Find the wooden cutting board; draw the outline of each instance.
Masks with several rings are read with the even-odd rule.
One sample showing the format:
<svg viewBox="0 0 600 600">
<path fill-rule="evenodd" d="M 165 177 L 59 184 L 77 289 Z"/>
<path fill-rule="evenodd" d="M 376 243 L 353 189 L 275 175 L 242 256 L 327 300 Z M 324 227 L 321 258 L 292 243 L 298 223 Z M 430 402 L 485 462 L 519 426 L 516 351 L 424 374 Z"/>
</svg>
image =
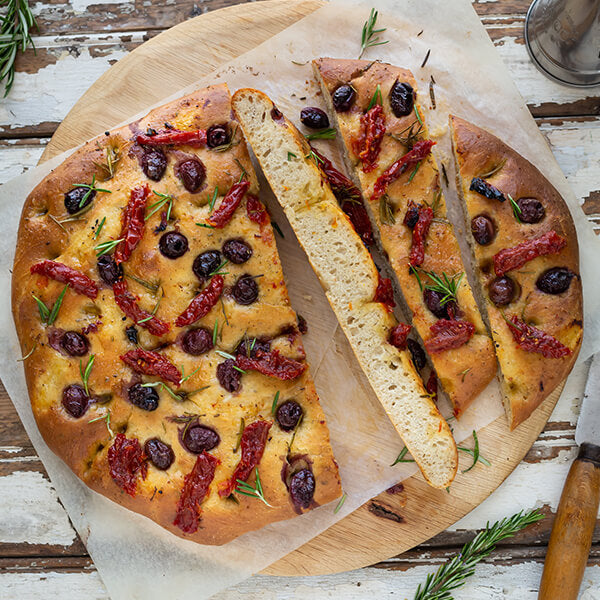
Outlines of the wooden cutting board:
<svg viewBox="0 0 600 600">
<path fill-rule="evenodd" d="M 42 157 L 44 161 L 112 127 L 211 72 L 220 65 L 246 52 L 323 5 L 322 0 L 269 0 L 225 8 L 191 19 L 153 38 L 123 58 L 98 79 L 73 107 L 54 135 Z M 522 459 L 545 425 L 560 394 L 560 389 L 555 391 L 531 417 L 514 432 L 509 431 L 503 416 L 479 432 L 480 443 L 492 463 L 491 467 L 479 466 L 466 474 L 459 474 L 449 493 L 430 488 L 419 474 L 404 481 L 404 492 L 393 495 L 383 493 L 317 537 L 268 568 L 265 573 L 277 575 L 312 575 L 338 572 L 359 568 L 404 552 L 444 530 L 480 504 L 506 478 Z M 462 465 L 468 464 L 469 457 L 462 457 Z"/>
</svg>

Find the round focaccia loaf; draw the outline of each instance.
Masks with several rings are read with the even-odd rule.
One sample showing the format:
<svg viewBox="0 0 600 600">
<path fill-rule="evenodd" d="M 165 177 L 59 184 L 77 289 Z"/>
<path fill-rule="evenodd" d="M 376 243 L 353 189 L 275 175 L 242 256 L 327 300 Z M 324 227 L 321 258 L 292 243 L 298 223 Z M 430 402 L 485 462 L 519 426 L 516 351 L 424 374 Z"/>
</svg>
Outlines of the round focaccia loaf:
<svg viewBox="0 0 600 600">
<path fill-rule="evenodd" d="M 34 416 L 46 442 L 88 486 L 118 503 L 148 517 L 181 537 L 205 544 L 222 544 L 246 532 L 334 500 L 341 492 L 337 467 L 330 448 L 328 429 L 305 358 L 296 315 L 291 307 L 268 214 L 256 196 L 258 186 L 242 135 L 232 115 L 229 92 L 224 84 L 204 89 L 152 111 L 145 118 L 90 141 L 47 176 L 28 197 L 23 210 L 13 271 L 12 302 Z M 188 306 L 198 302 L 221 276 L 224 289 L 205 316 L 179 327 L 174 324 Z M 79 282 L 70 285 L 30 269 L 44 260 L 64 264 L 80 273 Z M 110 272 L 126 285 L 140 314 L 128 317 L 116 302 Z M 240 181 L 247 190 L 223 228 L 211 225 Z M 207 141 L 155 145 L 156 135 L 176 135 L 180 132 L 207 132 Z M 114 262 L 137 226 L 143 229 L 140 241 L 121 265 L 124 277 L 119 278 Z M 148 195 L 141 224 L 131 209 L 134 195 Z M 232 478 L 238 476 L 263 495 L 267 503 L 245 494 Z M 270 375 L 256 369 L 256 363 L 270 362 Z M 154 375 L 148 357 L 162 361 Z M 76 184 L 93 185 L 92 201 L 82 196 L 90 189 Z M 169 329 L 163 335 L 153 335 L 157 326 Z M 253 456 L 252 445 L 265 448 Z M 110 261 L 100 271 L 98 260 Z M 235 469 L 243 462 L 246 472 Z"/>
</svg>

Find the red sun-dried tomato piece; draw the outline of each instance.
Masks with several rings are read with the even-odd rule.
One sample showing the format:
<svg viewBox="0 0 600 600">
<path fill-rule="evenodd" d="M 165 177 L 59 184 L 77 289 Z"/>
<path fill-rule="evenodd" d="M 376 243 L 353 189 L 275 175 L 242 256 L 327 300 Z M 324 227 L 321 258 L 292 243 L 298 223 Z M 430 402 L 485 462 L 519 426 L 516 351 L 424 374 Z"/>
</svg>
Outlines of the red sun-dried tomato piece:
<svg viewBox="0 0 600 600">
<path fill-rule="evenodd" d="M 432 371 L 429 376 L 425 388 L 428 394 L 430 394 L 435 403 L 438 398 L 438 381 L 434 372 Z"/>
<path fill-rule="evenodd" d="M 526 351 L 542 354 L 546 358 L 560 358 L 572 354 L 572 350 L 566 346 L 549 334 L 524 322 L 515 315 L 509 319 L 505 318 L 507 324 L 518 347 Z"/>
<path fill-rule="evenodd" d="M 427 206 L 419 206 L 418 211 L 418 219 L 412 231 L 412 243 L 409 258 L 410 265 L 414 267 L 422 265 L 425 257 L 425 241 L 429 231 L 430 226 L 433 220 L 434 216 L 432 208 Z"/>
<path fill-rule="evenodd" d="M 388 339 L 389 343 L 397 348 L 402 350 L 406 349 L 407 343 L 407 338 L 409 333 L 411 329 L 411 326 L 403 323 L 399 323 L 391 329 Z"/>
<path fill-rule="evenodd" d="M 306 370 L 307 365 L 293 359 L 281 355 L 278 350 L 266 351 L 257 350 L 255 356 L 251 357 L 239 353 L 236 358 L 236 362 L 238 367 L 245 371 L 249 370 L 253 370 L 265 375 L 282 380 L 291 380 L 300 376 Z"/>
<path fill-rule="evenodd" d="M 194 533 L 197 531 L 201 513 L 201 504 L 209 494 L 210 486 L 214 478 L 215 470 L 220 461 L 216 458 L 204 451 L 197 458 L 194 466 L 191 472 L 185 475 L 183 487 L 181 491 L 177 507 L 177 513 L 173 524 L 186 533 Z"/>
<path fill-rule="evenodd" d="M 247 178 L 234 184 L 206 222 L 216 228 L 223 228 L 231 219 L 242 199 L 250 187 L 250 182 Z"/>
<path fill-rule="evenodd" d="M 438 319 L 430 328 L 433 337 L 425 341 L 425 347 L 429 353 L 437 353 L 460 347 L 469 341 L 475 332 L 475 328 L 473 324 L 467 321 L 458 320 Z"/>
<path fill-rule="evenodd" d="M 140 241 L 143 235 L 145 220 L 146 201 L 150 193 L 149 187 L 146 185 L 131 189 L 130 199 L 121 216 L 121 232 L 118 238 L 122 240 L 117 246 L 114 253 L 114 259 L 117 264 L 127 261 Z"/>
<path fill-rule="evenodd" d="M 494 257 L 494 269 L 497 276 L 501 277 L 506 273 L 512 270 L 519 268 L 528 262 L 540 256 L 559 253 L 566 245 L 568 241 L 552 230 L 540 236 L 522 242 L 516 246 L 499 251 Z"/>
<path fill-rule="evenodd" d="M 429 155 L 435 142 L 428 140 L 420 140 L 415 143 L 412 149 L 386 169 L 379 177 L 374 185 L 371 201 L 377 201 L 383 196 L 386 191 L 388 186 L 410 167 L 415 165 Z"/>
<path fill-rule="evenodd" d="M 312 150 L 319 160 L 317 162 L 320 169 L 327 180 L 341 208 L 349 218 L 355 230 L 362 240 L 365 245 L 369 246 L 374 244 L 374 237 L 371 223 L 363 203 L 363 199 L 361 193 L 351 180 L 333 166 L 332 162 L 311 146 Z"/>
<path fill-rule="evenodd" d="M 165 357 L 157 352 L 144 350 L 138 347 L 137 349 L 131 350 L 120 356 L 121 360 L 138 373 L 159 377 L 163 380 L 171 382 L 178 386 L 180 385 L 182 376 L 178 368 Z"/>
<path fill-rule="evenodd" d="M 44 260 L 31 266 L 29 271 L 33 274 L 39 274 L 64 284 L 68 284 L 76 292 L 95 300 L 98 294 L 98 289 L 96 283 L 86 275 L 77 270 L 62 263 L 48 260 Z"/>
<path fill-rule="evenodd" d="M 159 132 L 154 135 L 150 135 L 142 134 L 137 136 L 136 140 L 138 144 L 150 146 L 175 145 L 189 145 L 196 146 L 205 144 L 207 139 L 206 131 L 201 129 L 197 130 L 185 131 L 173 129 Z"/>
<path fill-rule="evenodd" d="M 358 138 L 354 141 L 353 146 L 354 151 L 363 163 L 362 169 L 366 173 L 373 171 L 377 166 L 377 162 L 381 147 L 382 141 L 386 131 L 385 116 L 383 108 L 380 104 L 377 104 L 360 117 L 361 129 Z"/>
<path fill-rule="evenodd" d="M 148 330 L 152 335 L 159 336 L 165 335 L 170 329 L 170 325 L 140 307 L 137 303 L 136 298 L 129 290 L 128 285 L 125 279 L 121 279 L 113 285 L 114 298 L 116 303 L 126 316 L 133 320 L 136 324 Z"/>
<path fill-rule="evenodd" d="M 116 435 L 114 442 L 108 449 L 107 454 L 110 475 L 117 485 L 134 498 L 136 494 L 138 477 L 140 474 L 143 480 L 146 478 L 148 468 L 145 455 L 141 446 L 137 438 L 128 439 L 124 434 L 120 433 Z"/>
<path fill-rule="evenodd" d="M 380 274 L 378 274 L 378 283 L 373 301 L 382 303 L 389 312 L 392 312 L 395 306 L 392 284 L 390 278 L 382 278 Z"/>
<path fill-rule="evenodd" d="M 186 310 L 178 316 L 175 322 L 176 326 L 181 327 L 189 325 L 206 316 L 217 302 L 223 290 L 224 284 L 224 278 L 220 275 L 214 275 L 211 279 L 208 284 L 190 303 Z"/>
<path fill-rule="evenodd" d="M 257 420 L 245 427 L 240 440 L 241 458 L 232 475 L 230 480 L 220 485 L 219 494 L 222 497 L 228 497 L 237 487 L 237 480 L 246 481 L 252 472 L 259 464 L 265 449 L 269 431 L 273 423 L 262 420 Z"/>
<path fill-rule="evenodd" d="M 259 199 L 255 195 L 247 194 L 246 209 L 248 218 L 259 225 L 263 225 L 269 222 L 269 215 L 265 207 Z"/>
</svg>

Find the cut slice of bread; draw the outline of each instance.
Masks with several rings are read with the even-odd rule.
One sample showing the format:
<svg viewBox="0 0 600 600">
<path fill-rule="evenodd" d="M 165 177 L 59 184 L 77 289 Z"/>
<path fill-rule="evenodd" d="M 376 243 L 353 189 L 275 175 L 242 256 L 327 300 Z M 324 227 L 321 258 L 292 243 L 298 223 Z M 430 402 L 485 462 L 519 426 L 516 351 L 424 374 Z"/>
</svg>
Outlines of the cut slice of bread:
<svg viewBox="0 0 600 600">
<path fill-rule="evenodd" d="M 437 488 L 447 487 L 455 476 L 458 463 L 456 445 L 449 427 L 425 389 L 407 352 L 399 350 L 388 343 L 389 332 L 398 322 L 380 302 L 374 301 L 379 278 L 377 270 L 370 255 L 339 206 L 329 186 L 324 180 L 304 136 L 280 112 L 264 93 L 251 89 L 241 89 L 233 95 L 233 108 L 242 129 L 324 289 L 328 299 L 372 387 L 396 429 L 430 485 Z"/>
<path fill-rule="evenodd" d="M 374 184 L 385 169 L 410 150 L 415 141 L 428 138 L 428 130 L 417 103 L 399 117 L 394 114 L 390 100 L 392 90 L 396 82 L 417 91 L 416 82 L 410 71 L 389 64 L 360 60 L 321 58 L 312 62 L 315 75 L 320 84 L 330 115 L 336 122 L 346 166 L 365 197 L 364 203 L 370 218 L 378 247 L 389 260 L 396 288 L 401 292 L 412 317 L 412 322 L 425 344 L 432 336 L 431 329 L 443 314 L 443 308 L 436 316 L 425 303 L 423 287 L 434 283 L 427 273 L 457 281 L 456 299 L 460 317 L 474 326 L 474 335 L 462 346 L 439 352 L 430 352 L 431 361 L 441 383 L 453 405 L 455 416 L 459 416 L 496 375 L 497 367 L 492 342 L 481 317 L 466 275 L 453 225 L 448 219 L 436 161 L 432 155 L 407 169 L 397 180 L 389 185 L 383 198 L 372 198 Z M 385 130 L 376 168 L 366 173 L 354 147 L 361 130 L 361 117 L 373 102 L 380 103 L 385 120 Z M 409 204 L 434 207 L 434 219 L 426 236 L 424 258 L 417 277 L 410 268 L 410 255 L 414 232 L 403 222 Z M 356 94 L 349 110 L 338 112 L 333 108 L 332 95 L 340 85 L 351 85 Z"/>
</svg>

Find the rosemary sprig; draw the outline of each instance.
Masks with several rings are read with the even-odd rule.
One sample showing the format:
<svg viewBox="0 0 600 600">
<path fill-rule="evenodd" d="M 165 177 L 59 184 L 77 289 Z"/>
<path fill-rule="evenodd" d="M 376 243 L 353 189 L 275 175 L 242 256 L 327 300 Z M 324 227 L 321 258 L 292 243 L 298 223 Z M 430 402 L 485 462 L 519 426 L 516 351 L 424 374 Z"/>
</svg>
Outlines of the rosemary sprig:
<svg viewBox="0 0 600 600">
<path fill-rule="evenodd" d="M 4 0 L 1 4 L 7 7 L 4 15 L 0 17 L 1 21 L 0 32 L 0 79 L 5 85 L 4 98 L 8 95 L 14 82 L 16 51 L 24 52 L 30 44 L 34 48 L 30 32 L 33 28 L 37 28 L 37 24 L 26 0 Z"/>
<path fill-rule="evenodd" d="M 164 297 L 164 291 L 162 287 L 158 288 L 160 289 L 161 293 L 157 300 L 154 307 L 149 316 L 144 318 L 137 321 L 136 320 L 136 324 L 141 324 L 152 320 L 156 314 L 163 297 Z"/>
<path fill-rule="evenodd" d="M 96 256 L 98 258 L 112 251 L 119 243 L 123 241 L 124 238 L 120 238 L 116 240 L 110 240 L 99 244 L 95 246 Z"/>
<path fill-rule="evenodd" d="M 181 378 L 179 383 L 182 384 L 189 379 L 197 372 L 202 368 L 200 367 L 196 368 L 196 369 L 186 376 L 185 377 L 184 371 L 184 367 L 182 366 L 181 370 L 182 374 L 182 378 Z"/>
<path fill-rule="evenodd" d="M 290 151 L 288 151 L 287 154 L 287 160 L 290 161 L 292 157 L 293 158 L 297 158 L 297 155 Z"/>
<path fill-rule="evenodd" d="M 73 187 L 80 188 L 87 188 L 87 191 L 82 198 L 79 203 L 79 208 L 82 208 L 91 194 L 92 192 L 96 192 L 113 193 L 109 190 L 95 187 L 96 180 L 95 182 L 96 177 L 97 176 L 93 175 L 91 184 L 87 184 L 77 183 L 73 184 Z"/>
<path fill-rule="evenodd" d="M 304 156 L 305 159 L 309 159 L 314 161 L 317 166 L 319 166 L 319 163 L 323 163 L 322 159 L 317 156 L 314 151 L 310 150 L 309 153 Z"/>
<path fill-rule="evenodd" d="M 380 198 L 379 205 L 379 217 L 382 224 L 389 225 L 394 225 L 396 222 L 393 207 L 387 194 L 385 194 Z"/>
<path fill-rule="evenodd" d="M 188 413 L 187 412 L 183 415 L 166 417 L 167 420 L 171 422 L 181 424 L 186 424 L 181 434 L 184 439 L 188 429 L 193 422 L 206 415 L 202 414 Z"/>
<path fill-rule="evenodd" d="M 216 186 L 213 193 L 212 197 L 208 194 L 207 194 L 209 209 L 209 214 L 213 213 L 215 203 L 218 196 L 218 186 Z"/>
<path fill-rule="evenodd" d="M 153 194 L 159 197 L 158 201 L 149 206 L 150 212 L 145 216 L 144 221 L 148 221 L 154 214 L 160 210 L 166 205 L 168 204 L 166 219 L 170 220 L 171 213 L 173 206 L 173 196 L 169 194 L 163 194 L 152 190 Z"/>
<path fill-rule="evenodd" d="M 238 479 L 235 481 L 237 482 L 236 491 L 240 494 L 245 495 L 250 497 L 254 497 L 262 501 L 267 507 L 273 508 L 273 506 L 269 504 L 265 498 L 260 479 L 259 475 L 258 468 L 255 468 L 255 487 L 253 487 L 246 482 Z"/>
<path fill-rule="evenodd" d="M 377 84 L 375 91 L 371 99 L 367 108 L 367 112 L 375 105 L 377 104 L 382 105 L 382 96 L 381 91 L 380 84 Z"/>
<path fill-rule="evenodd" d="M 389 133 L 390 137 L 401 143 L 406 146 L 410 150 L 419 139 L 421 134 L 423 130 L 423 124 L 419 124 L 417 120 L 415 120 L 408 126 L 397 134 Z M 405 133 L 407 135 L 401 135 Z"/>
<path fill-rule="evenodd" d="M 339 501 L 334 510 L 334 514 L 337 514 L 341 509 L 347 497 L 347 493 L 346 495 L 345 491 Z"/>
<path fill-rule="evenodd" d="M 228 353 L 220 350 L 216 350 L 215 352 L 222 357 L 227 359 L 236 360 L 236 357 L 231 354 Z M 244 374 L 247 372 L 236 365 L 233 365 L 233 368 L 240 372 L 240 373 Z"/>
<path fill-rule="evenodd" d="M 212 229 L 216 228 L 212 225 L 207 223 L 195 223 L 196 226 Z"/>
<path fill-rule="evenodd" d="M 216 319 L 213 328 L 213 332 L 212 337 L 213 347 L 216 346 L 217 337 L 218 331 L 218 319 Z"/>
<path fill-rule="evenodd" d="M 513 211 L 514 216 L 518 223 L 522 223 L 520 216 L 521 216 L 522 212 L 522 210 L 515 200 L 514 200 L 510 194 L 507 194 L 510 203 Z"/>
<path fill-rule="evenodd" d="M 133 275 L 125 273 L 125 277 L 134 281 L 141 285 L 152 292 L 155 295 L 161 287 L 160 281 L 155 284 L 143 279 L 137 277 Z"/>
<path fill-rule="evenodd" d="M 363 26 L 361 38 L 361 51 L 358 57 L 360 59 L 368 48 L 386 44 L 389 40 L 381 41 L 380 34 L 386 31 L 386 28 L 375 29 L 378 16 L 378 12 L 373 8 L 371 8 L 370 14 Z"/>
<path fill-rule="evenodd" d="M 42 323 L 50 326 L 54 323 L 57 317 L 66 292 L 69 286 L 67 283 L 50 310 L 43 301 L 36 296 L 32 294 L 37 304 Z"/>
<path fill-rule="evenodd" d="M 415 462 L 414 459 L 409 459 L 405 458 L 405 457 L 408 452 L 408 451 L 407 447 L 404 447 L 400 452 L 395 461 L 389 466 L 393 466 L 399 463 L 408 463 Z"/>
<path fill-rule="evenodd" d="M 407 181 L 407 184 L 411 183 L 419 169 L 420 169 L 421 163 L 423 161 L 418 161 L 414 169 L 410 175 Z"/>
<path fill-rule="evenodd" d="M 461 376 L 461 380 L 464 384 L 465 378 L 467 374 L 471 369 L 471 367 L 469 367 L 459 373 L 462 377 Z"/>
<path fill-rule="evenodd" d="M 98 421 L 103 420 L 106 422 L 106 426 L 111 438 L 115 436 L 110 426 L 111 416 L 111 414 L 110 409 L 107 409 L 106 413 L 90 420 L 87 422 L 91 424 Z"/>
<path fill-rule="evenodd" d="M 237 435 L 236 440 L 236 444 L 233 450 L 234 453 L 237 453 L 241 445 L 241 441 L 242 437 L 245 427 L 245 421 L 243 417 L 242 417 L 240 421 L 240 426 L 239 426 Z"/>
<path fill-rule="evenodd" d="M 241 171 L 240 178 L 239 177 L 238 183 L 240 183 L 243 179 L 248 178 L 246 170 L 238 158 L 233 159 L 237 164 L 239 167 Z"/>
<path fill-rule="evenodd" d="M 95 359 L 95 355 L 93 353 L 89 358 L 84 368 L 81 359 L 80 362 L 80 374 L 85 391 L 89 397 L 89 390 L 88 385 L 89 379 L 91 372 Z"/>
<path fill-rule="evenodd" d="M 278 404 L 280 393 L 279 389 L 275 394 L 272 405 L 271 410 L 271 414 L 274 415 Z"/>
<path fill-rule="evenodd" d="M 497 543 L 507 538 L 513 537 L 517 533 L 531 524 L 538 522 L 545 517 L 535 509 L 525 513 L 521 512 L 497 522 L 492 525 L 486 524 L 486 528 L 477 534 L 473 540 L 464 545 L 461 551 L 453 558 L 438 568 L 436 572 L 428 575 L 424 584 L 419 585 L 415 593 L 414 600 L 452 600 L 451 592 L 465 584 L 467 578 L 474 574 L 476 565 L 493 551 Z"/>
<path fill-rule="evenodd" d="M 182 402 L 186 400 L 186 396 L 190 393 L 177 393 L 162 381 L 158 381 L 156 382 L 152 382 L 141 384 L 141 387 L 158 387 L 164 390 L 172 397 L 177 401 Z M 199 391 L 198 389 L 194 391 Z"/>
<path fill-rule="evenodd" d="M 332 128 L 328 128 L 305 136 L 305 137 L 309 141 L 317 139 L 333 139 L 336 137 L 337 133 L 336 129 Z M 288 152 L 288 160 L 291 153 Z"/>
<path fill-rule="evenodd" d="M 485 179 L 489 178 L 499 171 L 503 168 L 506 162 L 506 159 L 504 159 L 494 167 L 487 172 L 478 175 L 481 179 Z"/>
<path fill-rule="evenodd" d="M 430 57 L 431 49 L 428 49 L 423 61 L 421 65 L 421 68 L 425 67 L 425 66 L 428 61 L 429 57 Z"/>
<path fill-rule="evenodd" d="M 104 216 L 99 224 L 96 229 L 93 236 L 94 239 L 97 239 L 106 221 L 106 216 Z"/>
<path fill-rule="evenodd" d="M 421 126 L 423 126 L 423 122 L 420 113 L 416 104 L 414 104 L 414 110 L 417 120 Z"/>
<path fill-rule="evenodd" d="M 415 274 L 417 269 L 428 276 L 433 282 L 425 285 L 425 288 L 437 292 L 442 295 L 440 302 L 441 306 L 443 306 L 449 302 L 453 301 L 457 302 L 457 293 L 460 283 L 464 276 L 464 272 L 457 273 L 450 277 L 444 272 L 439 275 L 432 271 L 411 267 L 411 268 Z M 423 289 L 420 278 L 418 280 L 422 290 Z"/>
<path fill-rule="evenodd" d="M 106 148 L 106 163 L 100 163 L 94 162 L 95 165 L 106 173 L 106 175 L 103 181 L 111 180 L 114 176 L 116 166 L 121 159 L 120 148 L 109 144 Z M 102 150 L 101 144 L 97 143 L 97 149 Z"/>
<path fill-rule="evenodd" d="M 208 277 L 211 277 L 215 275 L 225 275 L 229 273 L 221 270 L 223 268 L 224 268 L 229 261 L 228 259 L 224 259 L 221 263 L 216 269 L 209 273 Z"/>
<path fill-rule="evenodd" d="M 487 466 L 491 466 L 490 462 L 486 459 L 481 456 L 480 455 L 479 441 L 475 429 L 472 433 L 474 441 L 474 447 L 473 449 L 462 447 L 457 446 L 457 449 L 461 451 L 469 454 L 473 457 L 473 461 L 472 465 L 468 468 L 462 471 L 463 474 L 473 469 L 475 465 L 479 462 Z"/>
<path fill-rule="evenodd" d="M 432 105 L 432 109 L 435 110 L 436 108 L 436 101 L 434 89 L 435 81 L 433 77 L 433 75 L 430 76 L 429 89 L 429 93 Z"/>
<path fill-rule="evenodd" d="M 32 347 L 30 351 L 20 359 L 17 359 L 18 362 L 23 362 L 29 358 L 37 348 L 37 342 L 35 342 Z"/>
<path fill-rule="evenodd" d="M 237 145 L 241 142 L 235 139 L 238 127 L 236 125 L 230 137 L 230 141 L 225 144 L 212 148 L 213 151 L 218 152 L 224 152 Z"/>
</svg>

